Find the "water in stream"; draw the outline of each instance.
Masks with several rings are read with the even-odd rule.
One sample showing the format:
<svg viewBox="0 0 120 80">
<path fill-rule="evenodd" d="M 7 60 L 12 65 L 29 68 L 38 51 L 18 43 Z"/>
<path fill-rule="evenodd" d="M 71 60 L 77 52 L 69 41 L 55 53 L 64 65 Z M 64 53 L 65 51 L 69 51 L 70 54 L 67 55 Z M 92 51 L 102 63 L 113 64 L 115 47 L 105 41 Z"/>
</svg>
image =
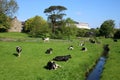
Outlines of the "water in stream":
<svg viewBox="0 0 120 80">
<path fill-rule="evenodd" d="M 93 70 L 89 75 L 87 78 L 87 80 L 100 80 L 101 72 L 102 74 L 103 69 L 106 59 L 105 57 L 100 57 L 99 61 L 98 62 Z"/>
</svg>

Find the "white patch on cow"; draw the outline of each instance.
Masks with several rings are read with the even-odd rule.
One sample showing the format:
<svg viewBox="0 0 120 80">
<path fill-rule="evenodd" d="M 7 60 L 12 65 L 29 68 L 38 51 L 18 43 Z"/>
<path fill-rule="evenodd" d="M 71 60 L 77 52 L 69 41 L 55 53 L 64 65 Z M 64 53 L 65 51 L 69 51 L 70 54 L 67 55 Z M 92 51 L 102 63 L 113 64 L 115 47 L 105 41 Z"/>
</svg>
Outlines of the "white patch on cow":
<svg viewBox="0 0 120 80">
<path fill-rule="evenodd" d="M 49 42 L 50 38 L 49 40 L 49 37 L 45 38 L 42 40 L 45 42 Z"/>
</svg>

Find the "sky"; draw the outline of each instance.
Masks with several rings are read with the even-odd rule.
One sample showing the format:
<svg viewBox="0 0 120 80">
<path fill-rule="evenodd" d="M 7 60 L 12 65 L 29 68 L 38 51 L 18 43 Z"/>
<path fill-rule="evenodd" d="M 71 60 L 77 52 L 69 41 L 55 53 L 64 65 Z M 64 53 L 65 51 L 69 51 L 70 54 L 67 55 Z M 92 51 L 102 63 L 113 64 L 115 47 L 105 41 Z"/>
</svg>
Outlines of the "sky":
<svg viewBox="0 0 120 80">
<path fill-rule="evenodd" d="M 37 15 L 43 17 L 46 21 L 47 19 L 47 17 L 45 13 L 44 12 L 45 9 L 49 7 L 55 5 L 53 6 L 58 6 L 58 5 L 66 7 L 67 9 L 64 13 L 67 15 L 63 17 L 66 18 L 70 18 L 74 20 L 74 21 L 88 23 L 90 27 L 91 28 L 95 28 L 100 27 L 103 22 L 107 20 L 110 20 L 111 19 L 115 21 L 115 26 L 116 28 L 120 28 L 120 0 L 16 0 L 19 7 L 19 8 L 16 14 L 17 18 L 21 21 L 24 21 Z"/>
</svg>

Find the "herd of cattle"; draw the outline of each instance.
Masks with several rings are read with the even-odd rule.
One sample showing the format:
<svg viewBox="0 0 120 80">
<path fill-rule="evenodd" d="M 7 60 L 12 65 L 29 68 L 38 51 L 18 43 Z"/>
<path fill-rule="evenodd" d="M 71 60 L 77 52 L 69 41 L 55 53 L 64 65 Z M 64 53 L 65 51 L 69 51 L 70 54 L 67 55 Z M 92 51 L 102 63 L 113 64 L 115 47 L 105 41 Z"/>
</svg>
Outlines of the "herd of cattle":
<svg viewBox="0 0 120 80">
<path fill-rule="evenodd" d="M 69 60 L 69 59 L 73 57 L 69 54 L 70 55 L 67 55 L 57 56 L 52 59 L 52 61 L 49 61 L 45 67 L 46 69 L 50 70 L 54 69 L 55 71 L 56 69 L 62 67 L 54 62 L 57 61 L 65 61 L 65 62 Z M 18 58 L 19 57 L 20 57 L 22 49 L 20 46 L 17 46 L 16 48 Z M 79 46 L 82 46 L 81 51 L 87 51 L 87 47 L 86 49 L 85 44 L 84 42 L 82 43 L 80 43 Z M 50 48 L 46 50 L 45 53 L 48 54 L 52 54 L 53 50 L 54 49 Z M 105 51 L 107 51 L 108 53 L 109 49 L 108 47 L 109 45 L 108 44 L 104 46 L 104 51 Z M 68 50 L 73 50 L 74 49 L 73 45 L 72 45 L 68 47 Z M 90 40 L 91 43 L 95 43 L 95 41 L 94 40 Z M 105 52 L 104 53 L 103 55 L 107 55 L 105 54 L 107 52 Z M 115 41 L 116 43 L 116 40 Z"/>
</svg>

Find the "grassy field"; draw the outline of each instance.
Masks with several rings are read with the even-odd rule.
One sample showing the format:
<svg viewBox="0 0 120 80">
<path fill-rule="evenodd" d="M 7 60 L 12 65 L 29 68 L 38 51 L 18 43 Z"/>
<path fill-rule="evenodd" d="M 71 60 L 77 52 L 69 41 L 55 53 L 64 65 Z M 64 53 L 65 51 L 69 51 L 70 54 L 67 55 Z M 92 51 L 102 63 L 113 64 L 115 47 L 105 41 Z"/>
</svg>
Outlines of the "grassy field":
<svg viewBox="0 0 120 80">
<path fill-rule="evenodd" d="M 29 39 L 26 34 L 19 35 L 18 33 L 13 33 L 9 33 L 9 35 L 14 36 L 11 38 L 17 38 L 25 39 L 25 41 L 21 40 L 23 41 L 0 41 L 0 80 L 84 80 L 85 78 L 85 72 L 91 68 L 95 63 L 96 60 L 98 59 L 102 52 L 102 47 L 104 43 L 110 43 L 110 48 L 112 48 L 110 52 L 110 55 L 105 66 L 105 68 L 102 75 L 101 80 L 110 80 L 112 79 L 110 78 L 113 77 L 119 77 L 112 80 L 119 80 L 120 78 L 117 74 L 120 73 L 120 69 L 119 66 L 120 64 L 118 58 L 119 60 L 119 55 L 120 51 L 119 50 L 119 46 L 120 42 L 114 43 L 113 42 L 111 39 L 105 40 L 107 39 L 102 39 L 101 42 L 103 44 L 92 44 L 87 41 L 86 41 L 85 45 L 88 49 L 88 51 L 84 52 L 81 51 L 81 46 L 78 46 L 78 43 L 84 40 L 86 40 L 86 38 L 79 39 L 71 41 L 63 40 L 50 40 L 50 42 L 48 42 L 44 43 L 41 39 L 30 39 L 33 41 L 27 41 L 27 39 Z M 48 61 L 53 59 L 55 56 L 62 55 L 67 55 L 65 54 L 70 54 L 72 57 L 69 61 L 65 62 L 55 62 L 58 64 L 62 66 L 63 67 L 56 69 L 58 70 L 47 70 L 43 67 L 47 64 Z M 15 51 L 16 46 L 21 46 L 23 50 L 21 55 L 19 58 L 12 54 L 14 54 L 16 53 L 16 49 Z M 45 54 L 46 49 L 48 49 L 49 48 L 53 48 L 53 53 L 49 55 Z M 74 46 L 74 50 L 71 51 L 67 49 L 69 45 L 73 45 Z M 114 47 L 113 49 L 111 45 L 115 46 Z M 110 75 L 110 69 L 111 71 L 111 76 Z M 6 33 L 4 34 L 7 36 L 8 36 Z M 1 34 L 0 32 L 0 36 L 1 38 Z M 15 36 L 14 34 L 15 34 L 17 35 Z"/>
<path fill-rule="evenodd" d="M 13 32 L 10 32 L 6 33 L 0 33 L 0 38 L 18 38 L 16 39 L 21 38 L 28 38 L 28 35 L 24 33 Z"/>
<path fill-rule="evenodd" d="M 109 58 L 108 58 L 104 68 L 104 70 L 101 77 L 101 80 L 120 80 L 120 66 L 119 68 L 120 64 L 120 59 L 119 61 L 120 57 L 120 40 L 117 42 L 112 42 L 112 40 L 110 39 L 108 40 L 105 41 L 105 42 L 110 44 L 110 51 Z"/>
</svg>

